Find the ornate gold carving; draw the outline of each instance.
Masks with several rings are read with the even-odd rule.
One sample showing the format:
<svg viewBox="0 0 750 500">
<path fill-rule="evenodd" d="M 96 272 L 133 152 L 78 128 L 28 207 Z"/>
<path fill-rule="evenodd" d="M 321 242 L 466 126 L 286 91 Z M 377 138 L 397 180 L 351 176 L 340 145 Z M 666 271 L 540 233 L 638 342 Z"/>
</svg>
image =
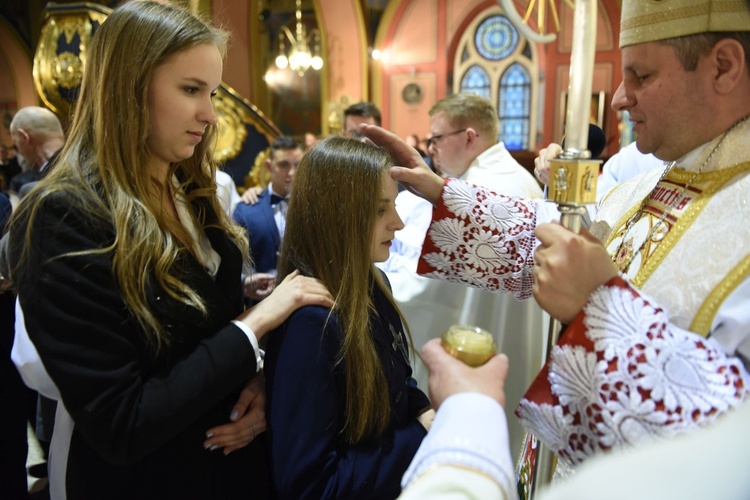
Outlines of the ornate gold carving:
<svg viewBox="0 0 750 500">
<path fill-rule="evenodd" d="M 329 133 L 336 134 L 342 132 L 343 128 L 342 120 L 341 115 L 338 111 L 330 111 L 328 119 L 328 123 Z"/>
<path fill-rule="evenodd" d="M 244 142 L 247 137 L 247 125 L 253 126 L 266 137 L 269 143 L 277 136 L 281 134 L 280 130 L 267 119 L 259 109 L 235 92 L 231 87 L 223 83 L 217 90 L 217 94 L 214 100 L 215 108 L 218 118 L 218 139 L 213 155 L 215 160 L 221 163 L 236 157 L 242 149 Z"/>
<path fill-rule="evenodd" d="M 257 155 L 252 168 L 249 173 L 245 176 L 244 183 L 244 189 L 260 186 L 262 188 L 266 188 L 270 182 L 270 171 L 265 166 L 265 162 L 271 150 L 267 149 L 262 151 Z"/>
<path fill-rule="evenodd" d="M 247 136 L 247 132 L 243 123 L 249 120 L 249 115 L 229 97 L 225 89 L 220 87 L 214 100 L 215 110 L 218 116 L 219 123 L 218 128 L 219 132 L 217 142 L 213 154 L 214 158 L 219 162 L 223 162 L 236 156 L 239 152 Z"/>
<path fill-rule="evenodd" d="M 600 160 L 578 160 L 556 159 L 550 162 L 549 191 L 551 200 L 559 204 L 567 204 L 580 205 L 596 203 L 596 182 L 599 172 Z"/>
<path fill-rule="evenodd" d="M 346 94 L 342 94 L 337 101 L 329 102 L 329 106 L 328 124 L 329 134 L 336 134 L 342 132 L 343 128 L 343 114 L 345 109 L 348 108 L 352 101 L 351 97 Z"/>
<path fill-rule="evenodd" d="M 80 85 L 86 58 L 86 47 L 90 41 L 95 27 L 103 22 L 111 10 L 99 5 L 83 3 L 48 7 L 34 60 L 33 75 L 36 89 L 43 102 L 52 110 L 60 115 L 68 115 L 71 105 L 71 99 L 75 89 Z"/>
<path fill-rule="evenodd" d="M 83 64 L 80 58 L 70 52 L 65 52 L 53 59 L 52 65 L 55 69 L 55 74 L 52 76 L 53 82 L 67 89 L 73 89 L 80 85 L 82 77 Z"/>
<path fill-rule="evenodd" d="M 50 109 L 63 117 L 69 113 L 76 90 L 80 85 L 87 52 L 87 47 L 97 26 L 103 23 L 111 10 L 99 4 L 78 3 L 59 5 L 51 4 L 46 8 L 45 21 L 34 60 L 33 72 L 36 89 L 42 100 Z M 220 163 L 236 157 L 242 149 L 248 136 L 247 127 L 253 127 L 270 142 L 282 132 L 252 104 L 238 94 L 229 86 L 222 84 L 219 88 L 214 102 L 218 120 L 218 134 L 213 157 Z"/>
</svg>

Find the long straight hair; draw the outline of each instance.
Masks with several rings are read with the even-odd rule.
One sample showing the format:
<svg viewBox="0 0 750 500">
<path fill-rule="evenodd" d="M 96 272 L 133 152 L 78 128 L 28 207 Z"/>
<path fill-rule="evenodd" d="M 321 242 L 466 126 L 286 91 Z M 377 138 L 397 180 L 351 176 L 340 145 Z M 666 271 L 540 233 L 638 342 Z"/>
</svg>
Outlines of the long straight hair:
<svg viewBox="0 0 750 500">
<path fill-rule="evenodd" d="M 134 1 L 125 4 L 112 12 L 95 34 L 88 49 L 83 78 L 67 142 L 60 154 L 55 169 L 23 203 L 14 220 L 27 222 L 23 255 L 14 268 L 13 281 L 22 280 L 28 269 L 22 265 L 31 247 L 31 229 L 38 210 L 48 196 L 58 193 L 66 193 L 71 202 L 92 217 L 114 227 L 115 239 L 109 246 L 87 253 L 111 253 L 113 273 L 128 309 L 146 333 L 146 341 L 155 353 L 170 342 L 169 334 L 149 306 L 146 293 L 153 281 L 175 299 L 206 314 L 204 300 L 175 273 L 175 264 L 184 252 L 192 251 L 179 243 L 192 241 L 182 225 L 163 211 L 162 204 L 164 191 L 174 189 L 169 185 L 161 185 L 153 177 L 148 164 L 152 154 L 147 145 L 150 132 L 150 117 L 148 91 L 154 69 L 182 51 L 204 44 L 213 44 L 225 55 L 228 35 L 224 30 L 212 27 L 186 10 L 172 5 L 146 1 Z M 244 255 L 248 255 L 245 233 L 232 223 L 221 208 L 216 193 L 215 166 L 209 148 L 215 138 L 216 126 L 208 126 L 203 139 L 196 147 L 192 158 L 170 165 L 168 180 L 174 175 L 180 182 L 179 190 L 186 194 L 192 217 L 198 227 L 218 226 L 236 241 Z"/>
<path fill-rule="evenodd" d="M 369 318 L 371 313 L 377 314 L 371 296 L 371 286 L 377 286 L 397 310 L 393 297 L 373 265 L 371 245 L 383 180 L 393 162 L 385 150 L 355 139 L 332 136 L 315 145 L 302 159 L 295 176 L 286 219 L 286 228 L 280 255 L 279 280 L 296 269 L 321 281 L 336 298 L 331 313 L 336 315 L 342 331 L 342 342 L 338 362 L 344 365 L 346 385 L 345 392 L 345 412 L 341 432 L 346 442 L 353 444 L 381 435 L 389 424 L 391 411 L 388 386 L 375 346 Z"/>
</svg>

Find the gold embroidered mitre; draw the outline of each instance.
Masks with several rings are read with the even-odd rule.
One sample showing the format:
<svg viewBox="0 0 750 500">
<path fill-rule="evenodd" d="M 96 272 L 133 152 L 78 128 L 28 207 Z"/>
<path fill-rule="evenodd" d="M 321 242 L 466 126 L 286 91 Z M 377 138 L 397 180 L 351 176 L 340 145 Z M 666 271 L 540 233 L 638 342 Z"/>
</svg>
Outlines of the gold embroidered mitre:
<svg viewBox="0 0 750 500">
<path fill-rule="evenodd" d="M 739 32 L 750 31 L 750 2 L 746 0 L 622 0 L 620 47 L 662 40 L 706 32 Z"/>
</svg>

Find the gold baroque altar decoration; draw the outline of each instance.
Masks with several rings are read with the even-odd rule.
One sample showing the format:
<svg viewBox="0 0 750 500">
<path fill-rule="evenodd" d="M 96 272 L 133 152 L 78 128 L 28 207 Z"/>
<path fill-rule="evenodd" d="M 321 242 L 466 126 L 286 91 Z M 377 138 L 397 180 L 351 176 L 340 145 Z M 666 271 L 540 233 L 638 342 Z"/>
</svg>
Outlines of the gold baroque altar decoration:
<svg viewBox="0 0 750 500">
<path fill-rule="evenodd" d="M 62 117 L 68 116 L 80 85 L 86 57 L 86 49 L 94 33 L 112 10 L 100 5 L 89 3 L 58 5 L 52 3 L 46 8 L 45 19 L 34 59 L 33 76 L 37 92 L 46 106 Z"/>
<path fill-rule="evenodd" d="M 34 59 L 33 74 L 36 90 L 44 104 L 64 120 L 70 115 L 81 83 L 89 42 L 96 31 L 112 10 L 102 5 L 86 2 L 66 4 L 56 4 L 52 2 L 45 9 L 45 19 Z M 248 139 L 248 131 L 261 134 L 269 144 L 281 132 L 260 110 L 226 84 L 221 83 L 214 101 L 218 120 L 218 139 L 213 149 L 215 158 L 220 164 L 232 159 L 241 152 Z"/>
</svg>

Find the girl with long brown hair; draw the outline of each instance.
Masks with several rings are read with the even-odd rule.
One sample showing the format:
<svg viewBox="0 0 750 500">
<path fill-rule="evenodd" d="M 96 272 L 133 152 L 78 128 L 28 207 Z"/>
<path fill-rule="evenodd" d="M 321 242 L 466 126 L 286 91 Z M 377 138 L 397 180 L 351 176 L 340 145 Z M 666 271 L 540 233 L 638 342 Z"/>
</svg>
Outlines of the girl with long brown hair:
<svg viewBox="0 0 750 500">
<path fill-rule="evenodd" d="M 411 376 L 409 353 L 410 339 L 385 277 L 373 264 L 387 259 L 394 232 L 404 227 L 395 209 L 397 185 L 388 173 L 392 163 L 386 151 L 358 140 L 335 136 L 322 141 L 305 154 L 296 173 L 286 220 L 286 231 L 279 262 L 279 279 L 297 269 L 323 283 L 336 299 L 332 308 L 313 306 L 300 308 L 278 329 L 269 336 L 266 367 L 271 467 L 275 490 L 280 498 L 395 498 L 400 492 L 400 479 L 426 432 L 418 417 L 428 420 L 429 401 Z"/>
</svg>

